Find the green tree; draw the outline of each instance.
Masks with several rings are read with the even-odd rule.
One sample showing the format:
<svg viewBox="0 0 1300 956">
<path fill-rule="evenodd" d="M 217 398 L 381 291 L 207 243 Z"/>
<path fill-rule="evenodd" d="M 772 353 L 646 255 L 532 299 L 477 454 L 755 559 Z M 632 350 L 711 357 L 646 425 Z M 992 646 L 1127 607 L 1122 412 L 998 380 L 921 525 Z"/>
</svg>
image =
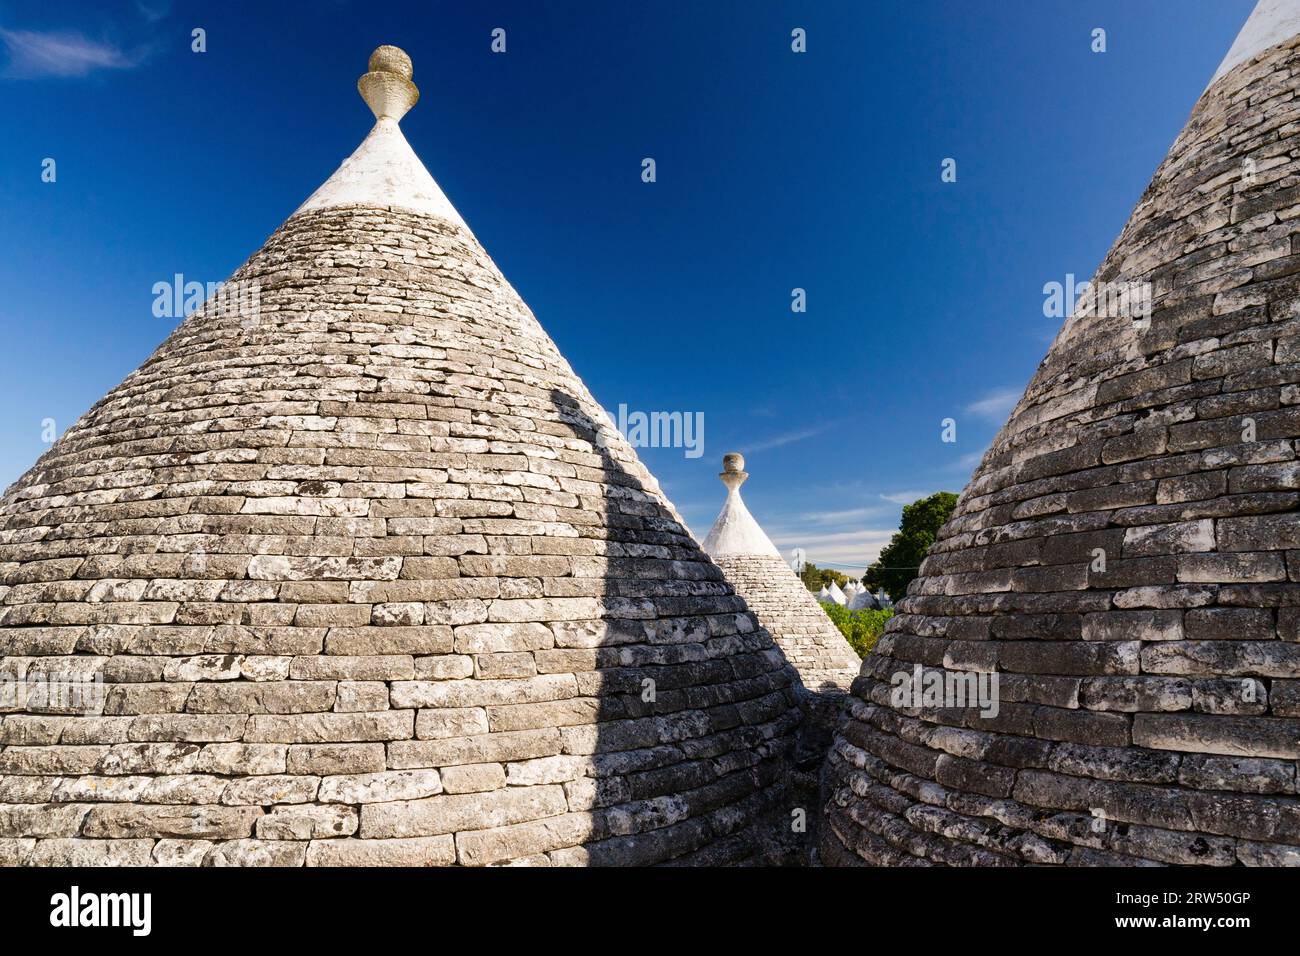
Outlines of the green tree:
<svg viewBox="0 0 1300 956">
<path fill-rule="evenodd" d="M 863 609 L 856 611 L 851 611 L 844 607 L 836 604 L 822 604 L 823 608 L 833 623 L 837 626 L 856 653 L 863 658 L 873 649 L 887 622 L 894 615 L 892 610 Z"/>
<path fill-rule="evenodd" d="M 872 591 L 883 588 L 893 600 L 897 601 L 905 595 L 908 585 L 917 575 L 921 563 L 942 525 L 950 518 L 957 501 L 957 496 L 949 492 L 939 492 L 904 507 L 899 529 L 881 553 L 879 559 L 868 568 L 861 581 Z"/>
<path fill-rule="evenodd" d="M 827 568 L 819 568 L 811 562 L 805 562 L 804 570 L 800 573 L 800 577 L 806 587 L 813 592 L 819 592 L 823 586 L 827 586 L 833 581 L 842 588 L 849 583 L 850 578 L 841 572 Z"/>
</svg>

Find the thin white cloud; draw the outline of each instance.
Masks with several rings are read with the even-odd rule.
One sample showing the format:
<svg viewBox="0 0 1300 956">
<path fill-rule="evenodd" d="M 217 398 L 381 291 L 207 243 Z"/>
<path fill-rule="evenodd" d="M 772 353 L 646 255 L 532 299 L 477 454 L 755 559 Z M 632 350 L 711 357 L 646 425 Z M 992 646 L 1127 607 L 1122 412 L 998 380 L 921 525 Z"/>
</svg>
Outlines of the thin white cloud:
<svg viewBox="0 0 1300 956">
<path fill-rule="evenodd" d="M 922 491 L 903 491 L 889 494 L 883 494 L 879 495 L 880 498 L 891 503 L 901 505 L 906 505 L 923 498 L 927 497 L 929 493 Z"/>
<path fill-rule="evenodd" d="M 172 3 L 168 0 L 137 0 L 136 6 L 142 17 L 151 23 L 164 19 L 171 14 Z"/>
<path fill-rule="evenodd" d="M 882 513 L 883 509 L 876 508 L 861 507 L 841 510 L 829 510 L 809 512 L 800 515 L 802 520 L 815 523 L 839 523 L 867 517 Z"/>
<path fill-rule="evenodd" d="M 111 43 L 95 41 L 76 33 L 0 29 L 0 40 L 9 56 L 3 74 L 11 78 L 32 79 L 51 77 L 64 78 L 85 76 L 97 70 L 112 69 L 131 69 L 143 62 L 147 53 L 142 50 L 128 52 Z"/>
<path fill-rule="evenodd" d="M 1019 399 L 1021 394 L 1018 390 L 1007 388 L 1002 388 L 990 392 L 965 407 L 965 412 L 998 424 L 1004 423 Z"/>
<path fill-rule="evenodd" d="M 813 437 L 826 431 L 830 428 L 831 424 L 824 424 L 817 427 L 786 433 L 755 443 L 742 446 L 743 452 L 747 454 L 755 452 L 768 450 Z"/>
<path fill-rule="evenodd" d="M 859 577 L 876 558 L 895 532 L 893 528 L 886 529 L 872 528 L 841 532 L 826 532 L 825 530 L 790 528 L 769 534 L 784 556 L 788 556 L 793 548 L 803 548 L 808 560 L 820 566 L 828 566 Z"/>
<path fill-rule="evenodd" d="M 974 470 L 982 461 L 987 451 L 987 447 L 976 452 L 964 454 L 948 467 L 952 471 L 960 473 L 968 474 Z"/>
</svg>

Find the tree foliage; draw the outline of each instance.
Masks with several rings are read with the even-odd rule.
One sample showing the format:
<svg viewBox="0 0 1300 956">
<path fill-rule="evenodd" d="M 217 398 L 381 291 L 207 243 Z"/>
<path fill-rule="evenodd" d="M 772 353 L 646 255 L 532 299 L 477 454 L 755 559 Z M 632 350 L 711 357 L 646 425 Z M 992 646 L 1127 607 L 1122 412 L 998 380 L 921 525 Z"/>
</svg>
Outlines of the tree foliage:
<svg viewBox="0 0 1300 956">
<path fill-rule="evenodd" d="M 800 576 L 805 586 L 812 592 L 819 592 L 823 586 L 828 586 L 833 580 L 841 589 L 849 583 L 850 578 L 841 572 L 827 568 L 819 568 L 811 562 L 805 562 L 805 567 Z"/>
<path fill-rule="evenodd" d="M 917 576 L 920 564 L 942 526 L 951 516 L 957 501 L 957 496 L 949 492 L 939 492 L 904 506 L 899 529 L 881 553 L 879 559 L 868 568 L 862 579 L 863 584 L 873 591 L 882 587 L 895 602 L 903 597 L 911 581 Z"/>
<path fill-rule="evenodd" d="M 822 605 L 828 616 L 843 634 L 850 645 L 860 657 L 865 658 L 872 649 L 885 627 L 886 622 L 894 615 L 892 609 L 883 610 L 867 609 L 852 611 L 840 605 L 831 603 Z"/>
</svg>

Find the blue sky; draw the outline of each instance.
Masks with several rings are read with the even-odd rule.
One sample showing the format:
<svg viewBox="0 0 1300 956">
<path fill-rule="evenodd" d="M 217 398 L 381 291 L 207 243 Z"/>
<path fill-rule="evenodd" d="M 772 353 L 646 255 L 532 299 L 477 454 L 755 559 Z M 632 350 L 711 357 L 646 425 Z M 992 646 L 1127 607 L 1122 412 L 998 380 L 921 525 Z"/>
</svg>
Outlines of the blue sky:
<svg viewBox="0 0 1300 956">
<path fill-rule="evenodd" d="M 936 490 L 959 491 L 1045 352 L 1061 321 L 1043 317 L 1043 283 L 1092 274 L 1253 6 L 1252 0 L 1014 0 L 918 3 L 833 0 L 658 2 L 175 2 L 0 3 L 0 486 L 15 480 L 43 452 L 42 421 L 63 430 L 147 357 L 177 321 L 153 316 L 153 284 L 178 274 L 203 282 L 224 280 L 327 177 L 368 132 L 370 116 L 353 85 L 375 45 L 393 42 L 411 53 L 422 100 L 402 124 L 412 146 L 604 407 L 704 413 L 704 455 L 644 448 L 643 459 L 701 538 L 722 503 L 721 454 L 746 453 L 748 505 L 783 550 L 802 545 L 811 560 L 860 572 L 896 527 L 901 504 Z M 791 289 L 806 289 L 807 313 L 791 313 Z M 944 417 L 957 419 L 957 443 L 939 440 Z M 506 29 L 507 53 L 489 51 L 494 27 Z M 642 158 L 656 159 L 657 183 L 641 182 Z M 807 30 L 807 53 L 790 51 L 793 28 Z M 941 163 L 956 159 L 957 182 L 941 183 Z M 191 52 L 193 28 L 206 30 L 207 52 Z M 57 181 L 41 182 L 43 159 L 57 161 Z M 1090 50 L 1095 27 L 1106 30 L 1106 53 Z"/>
</svg>

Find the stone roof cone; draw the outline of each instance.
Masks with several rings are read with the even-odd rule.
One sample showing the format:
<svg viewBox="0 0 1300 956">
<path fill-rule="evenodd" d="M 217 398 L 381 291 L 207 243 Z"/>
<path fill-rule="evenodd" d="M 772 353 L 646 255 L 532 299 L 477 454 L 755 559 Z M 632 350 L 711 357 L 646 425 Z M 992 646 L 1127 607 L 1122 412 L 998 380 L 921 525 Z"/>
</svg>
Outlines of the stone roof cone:
<svg viewBox="0 0 1300 956">
<path fill-rule="evenodd" d="M 1095 281 L 1133 290 L 1150 283 L 1152 311 L 1080 306 L 1064 327 L 940 533 L 905 600 L 868 661 L 828 761 L 820 857 L 825 863 L 930 864 L 1300 864 L 1300 807 L 1294 774 L 1300 747 L 1300 483 L 1295 441 L 1300 431 L 1300 164 L 1300 1 L 1260 3 L 1098 271 Z"/>
<path fill-rule="evenodd" d="M 846 690 L 857 675 L 862 662 L 816 600 L 791 569 L 747 509 L 741 497 L 740 487 L 749 477 L 739 452 L 724 455 L 724 470 L 719 476 L 728 490 L 724 506 L 702 545 L 775 639 L 789 662 L 795 666 L 805 687 L 812 692 Z"/>
<path fill-rule="evenodd" d="M 734 862 L 763 853 L 768 815 L 788 820 L 786 769 L 799 718 L 795 672 L 686 529 L 656 484 L 407 145 L 397 122 L 417 99 L 409 57 L 381 46 L 358 85 L 377 120 L 365 142 L 232 278 L 258 290 L 257 307 L 229 313 L 214 300 L 185 320 L 146 363 L 78 421 L 0 500 L 0 671 L 26 688 L 75 683 L 86 695 L 0 700 L 0 864 L 413 864 Z"/>
</svg>

